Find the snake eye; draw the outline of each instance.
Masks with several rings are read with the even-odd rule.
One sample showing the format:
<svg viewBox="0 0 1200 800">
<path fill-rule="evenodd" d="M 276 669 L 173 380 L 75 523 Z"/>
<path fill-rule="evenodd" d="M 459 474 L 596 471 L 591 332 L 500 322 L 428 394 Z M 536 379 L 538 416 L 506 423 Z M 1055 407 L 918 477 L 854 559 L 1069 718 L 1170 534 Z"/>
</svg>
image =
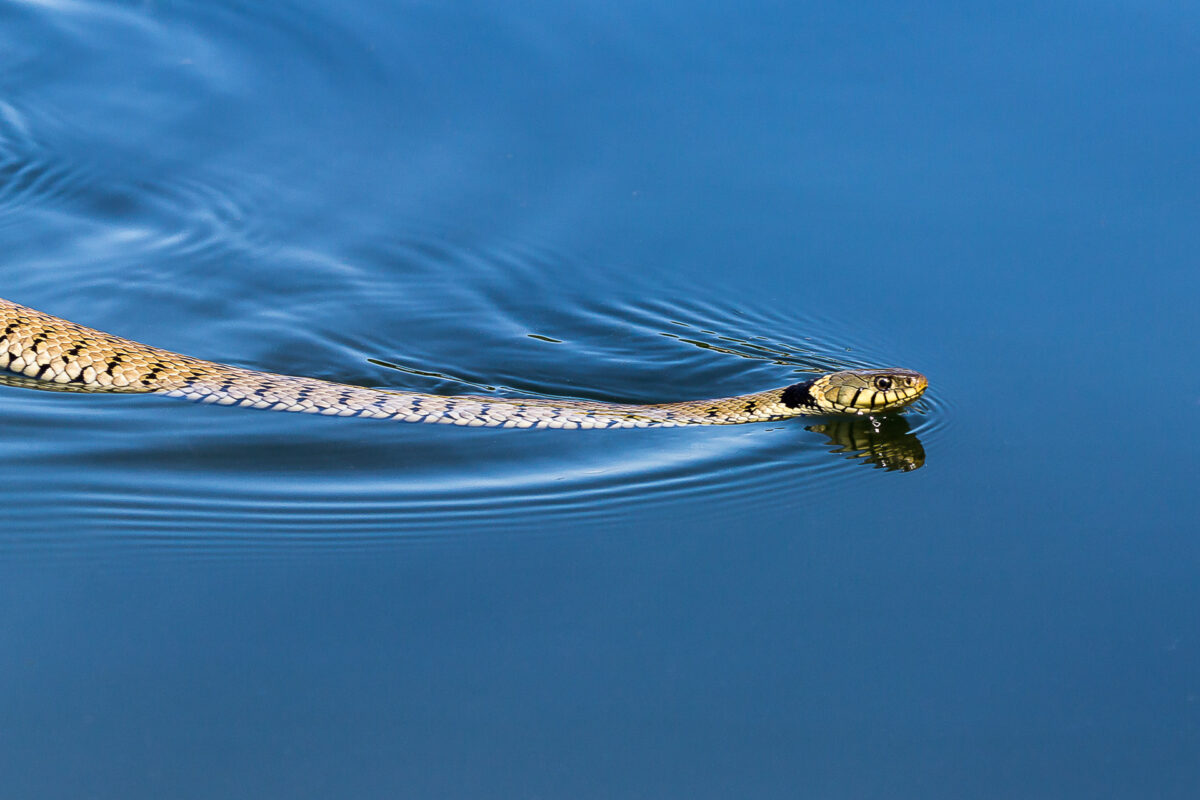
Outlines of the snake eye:
<svg viewBox="0 0 1200 800">
<path fill-rule="evenodd" d="M 880 391 L 886 391 L 892 388 L 892 379 L 885 376 L 880 376 L 875 379 L 874 383 L 876 388 Z"/>
</svg>

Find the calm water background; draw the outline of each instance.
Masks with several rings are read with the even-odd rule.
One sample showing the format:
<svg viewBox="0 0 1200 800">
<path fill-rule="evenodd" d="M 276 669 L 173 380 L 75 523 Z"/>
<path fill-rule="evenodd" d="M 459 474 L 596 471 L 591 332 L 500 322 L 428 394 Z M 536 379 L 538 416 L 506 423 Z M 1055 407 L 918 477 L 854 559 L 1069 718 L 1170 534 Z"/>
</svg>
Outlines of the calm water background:
<svg viewBox="0 0 1200 800">
<path fill-rule="evenodd" d="M 800 3 L 219 2 L 0 0 L 0 295 L 105 330 L 191 354 L 263 369 L 436 392 L 498 391 L 651 402 L 760 390 L 826 368 L 882 363 L 924 370 L 935 388 L 906 420 L 925 455 L 922 469 L 889 472 L 800 424 L 596 433 L 484 431 L 259 413 L 136 397 L 85 397 L 0 388 L 0 795 L 7 798 L 730 797 L 917 798 L 1195 797 L 1200 790 L 1200 364 L 1196 342 L 1200 233 L 1200 13 L 1193 4 L 1164 2 L 929 4 L 853 8 Z"/>
</svg>

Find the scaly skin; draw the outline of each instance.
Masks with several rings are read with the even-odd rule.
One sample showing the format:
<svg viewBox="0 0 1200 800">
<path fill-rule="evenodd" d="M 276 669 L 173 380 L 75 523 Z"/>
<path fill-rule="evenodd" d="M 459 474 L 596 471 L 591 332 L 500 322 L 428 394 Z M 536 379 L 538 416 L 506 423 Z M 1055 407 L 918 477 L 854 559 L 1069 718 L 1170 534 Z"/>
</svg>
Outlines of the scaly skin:
<svg viewBox="0 0 1200 800">
<path fill-rule="evenodd" d="M 731 424 L 772 421 L 798 416 L 886 413 L 904 407 L 918 398 L 928 386 L 925 377 L 915 372 L 897 369 L 834 372 L 787 387 L 734 397 L 651 405 L 616 404 L 586 401 L 439 395 L 389 391 L 240 368 L 189 357 L 97 331 L 0 298 L 0 383 L 63 391 L 152 393 L 204 402 L 275 410 L 473 426 L 588 429 Z"/>
</svg>

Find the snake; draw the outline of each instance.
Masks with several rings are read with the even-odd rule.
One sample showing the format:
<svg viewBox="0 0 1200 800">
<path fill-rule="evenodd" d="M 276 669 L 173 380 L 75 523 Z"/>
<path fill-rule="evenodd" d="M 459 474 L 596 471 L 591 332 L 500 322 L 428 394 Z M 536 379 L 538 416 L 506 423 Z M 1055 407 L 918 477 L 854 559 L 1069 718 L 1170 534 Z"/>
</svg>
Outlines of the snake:
<svg viewBox="0 0 1200 800">
<path fill-rule="evenodd" d="M 380 389 L 238 367 L 175 353 L 91 328 L 0 298 L 0 383 L 68 392 L 147 393 L 222 405 L 316 414 L 481 427 L 586 429 L 722 425 L 774 421 L 800 416 L 878 415 L 893 412 L 910 404 L 924 393 L 929 383 L 923 374 L 907 369 L 856 369 L 831 372 L 783 387 L 746 395 L 656 404 L 629 404 L 570 399 L 432 394 Z"/>
</svg>

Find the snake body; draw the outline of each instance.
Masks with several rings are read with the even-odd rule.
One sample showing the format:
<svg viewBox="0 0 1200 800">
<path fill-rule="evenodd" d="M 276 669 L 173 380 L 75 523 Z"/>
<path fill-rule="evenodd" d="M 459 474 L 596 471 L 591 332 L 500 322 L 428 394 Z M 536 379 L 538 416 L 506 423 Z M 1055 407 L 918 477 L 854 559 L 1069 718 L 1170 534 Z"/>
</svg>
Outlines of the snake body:
<svg viewBox="0 0 1200 800">
<path fill-rule="evenodd" d="M 473 396 L 448 396 L 384 390 L 235 367 L 175 353 L 89 328 L 0 298 L 0 382 L 61 391 L 151 393 L 216 404 L 273 410 L 474 426 L 533 428 L 617 428 L 731 424 L 771 421 L 798 416 L 884 413 L 909 405 L 925 391 L 928 381 L 919 373 L 901 369 L 840 371 L 789 386 L 741 396 L 651 405 L 621 404 L 578 400 Z"/>
</svg>

